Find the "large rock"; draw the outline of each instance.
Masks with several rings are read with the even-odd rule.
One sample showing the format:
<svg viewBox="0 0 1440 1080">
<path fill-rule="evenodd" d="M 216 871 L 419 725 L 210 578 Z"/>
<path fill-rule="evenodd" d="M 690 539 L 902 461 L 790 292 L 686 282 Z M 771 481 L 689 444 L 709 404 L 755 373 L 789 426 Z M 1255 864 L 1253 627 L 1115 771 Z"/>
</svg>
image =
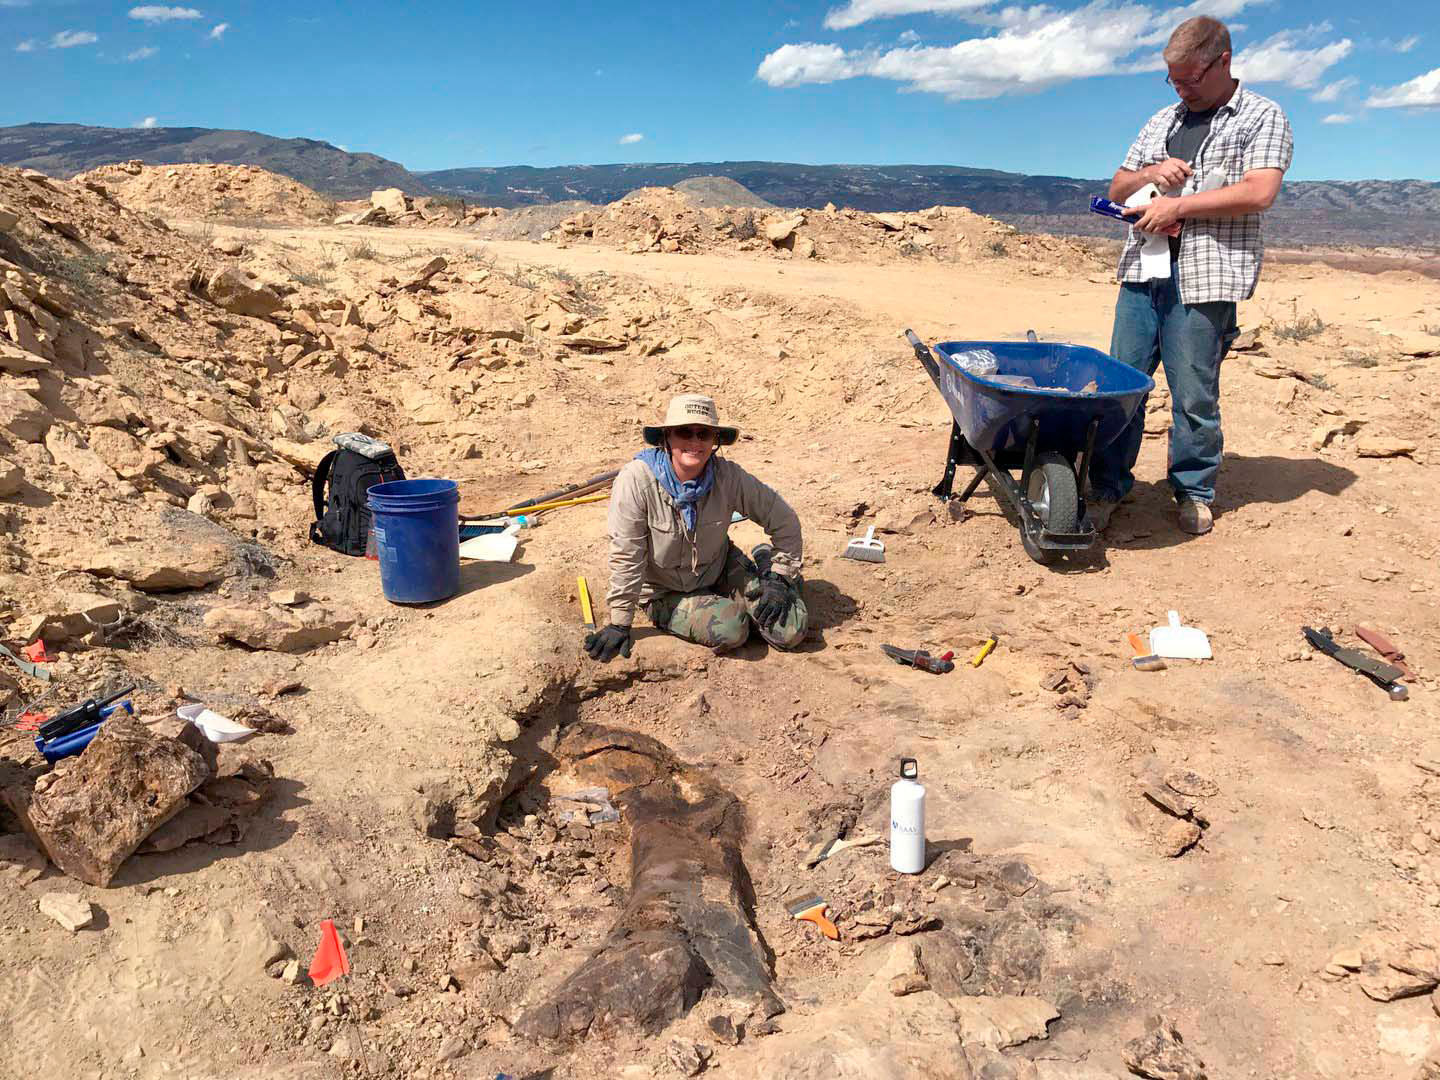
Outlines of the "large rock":
<svg viewBox="0 0 1440 1080">
<path fill-rule="evenodd" d="M 1011 1074 L 973 1070 L 962 1045 L 952 1007 L 939 995 L 927 989 L 895 997 L 890 985 L 915 963 L 906 943 L 896 943 L 883 965 L 857 995 L 837 997 L 806 1018 L 788 1017 L 782 1034 L 763 1039 L 750 1057 L 728 1062 L 738 1075 L 778 1080 L 962 1080 Z"/>
<path fill-rule="evenodd" d="M 401 189 L 392 187 L 385 189 L 373 190 L 370 199 L 372 207 L 383 210 L 392 217 L 398 217 L 406 213 L 409 208 L 405 195 Z"/>
<path fill-rule="evenodd" d="M 91 924 L 94 917 L 93 905 L 77 892 L 51 892 L 43 895 L 39 900 L 38 907 L 40 913 L 47 916 L 72 933 Z"/>
<path fill-rule="evenodd" d="M 7 233 L 13 230 L 18 223 L 19 217 L 17 212 L 6 206 L 0 204 L 0 234 Z"/>
<path fill-rule="evenodd" d="M 275 773 L 269 761 L 255 756 L 248 748 L 231 744 L 216 746 L 197 733 L 188 742 L 193 746 L 198 740 L 200 756 L 212 755 L 214 776 L 203 784 L 192 794 L 183 808 L 148 837 L 141 846 L 140 852 L 161 852 L 175 849 L 192 840 L 213 844 L 230 844 L 239 842 L 270 793 Z"/>
<path fill-rule="evenodd" d="M 24 634 L 27 643 L 40 638 L 52 645 L 82 637 L 100 627 L 114 623 L 125 609 L 122 603 L 102 595 L 85 592 L 72 592 L 58 595 L 48 605 L 49 611 L 35 619 Z"/>
<path fill-rule="evenodd" d="M 297 609 L 259 609 L 236 606 L 212 608 L 203 617 L 204 626 L 222 641 L 233 641 L 255 649 L 289 652 L 302 652 L 342 638 L 356 622 L 354 615 L 311 603 Z"/>
<path fill-rule="evenodd" d="M 0 498 L 12 496 L 19 493 L 23 487 L 24 473 L 20 466 L 4 458 L 0 458 Z"/>
<path fill-rule="evenodd" d="M 53 365 L 44 357 L 0 339 L 0 373 L 25 374 L 36 371 L 50 369 Z"/>
<path fill-rule="evenodd" d="M 163 514 L 134 521 L 128 534 L 78 545 L 58 555 L 58 560 L 71 569 L 127 581 L 144 592 L 169 592 L 203 587 L 225 579 L 237 571 L 240 560 L 239 540 L 225 528 L 179 510 L 167 510 Z"/>
<path fill-rule="evenodd" d="M 69 429 L 54 425 L 46 433 L 44 439 L 45 445 L 54 461 L 68 469 L 82 479 L 98 484 L 113 484 L 117 479 L 115 472 L 93 451 L 79 434 Z"/>
<path fill-rule="evenodd" d="M 6 792 L 6 799 L 27 830 L 58 868 L 72 877 L 92 885 L 106 887 L 120 867 L 146 837 L 186 804 L 187 796 L 210 775 L 201 756 L 174 739 L 157 735 L 131 715 L 119 711 L 106 721 L 81 756 L 63 761 L 54 771 L 41 777 L 28 799 L 14 788 Z"/>
<path fill-rule="evenodd" d="M 22 441 L 36 443 L 43 441 L 45 433 L 52 425 L 52 418 L 46 409 L 30 395 L 0 380 L 0 429 Z"/>
<path fill-rule="evenodd" d="M 951 1000 L 959 1020 L 962 1041 L 968 1046 L 973 1044 L 997 1050 L 1017 1045 L 1028 1040 L 1046 1038 L 1048 1023 L 1060 1017 L 1060 1012 L 1048 1002 L 1035 997 L 999 996 L 967 996 Z"/>
<path fill-rule="evenodd" d="M 1208 1080 L 1203 1060 L 1185 1045 L 1176 1024 L 1158 1015 L 1146 1020 L 1147 1032 L 1126 1044 L 1123 1053 L 1124 1063 L 1131 1072 L 1148 1080 Z"/>
<path fill-rule="evenodd" d="M 127 432 L 110 427 L 96 427 L 89 430 L 86 437 L 90 448 L 101 460 L 121 477 L 128 480 L 136 480 L 151 473 L 167 460 L 162 454 L 145 446 L 142 442 Z"/>
<path fill-rule="evenodd" d="M 236 267 L 231 267 L 211 275 L 205 282 L 203 291 L 212 302 L 226 310 L 236 314 L 254 317 L 265 317 L 284 307 L 280 297 L 250 274 Z"/>
<path fill-rule="evenodd" d="M 795 231 L 805 224 L 805 218 L 803 214 L 796 214 L 789 217 L 769 223 L 764 228 L 764 236 L 773 244 L 779 246 L 784 244 L 791 239 Z"/>
</svg>

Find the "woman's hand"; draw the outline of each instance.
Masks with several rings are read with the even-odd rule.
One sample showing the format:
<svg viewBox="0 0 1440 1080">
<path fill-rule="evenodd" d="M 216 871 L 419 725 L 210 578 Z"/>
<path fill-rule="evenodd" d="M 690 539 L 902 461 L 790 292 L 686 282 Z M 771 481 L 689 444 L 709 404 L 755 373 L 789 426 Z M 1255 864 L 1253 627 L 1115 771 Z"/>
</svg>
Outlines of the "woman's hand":
<svg viewBox="0 0 1440 1080">
<path fill-rule="evenodd" d="M 633 642 L 630 628 L 614 624 L 610 624 L 598 631 L 585 636 L 583 649 L 594 660 L 608 664 L 617 654 L 626 658 L 630 658 Z"/>
</svg>

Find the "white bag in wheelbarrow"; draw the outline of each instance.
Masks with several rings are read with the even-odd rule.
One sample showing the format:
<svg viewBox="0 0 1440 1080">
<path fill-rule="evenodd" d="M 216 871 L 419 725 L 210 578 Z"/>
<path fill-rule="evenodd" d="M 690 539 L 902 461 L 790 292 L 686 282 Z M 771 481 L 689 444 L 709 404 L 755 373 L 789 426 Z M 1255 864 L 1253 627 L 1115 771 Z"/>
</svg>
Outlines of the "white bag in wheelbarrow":
<svg viewBox="0 0 1440 1080">
<path fill-rule="evenodd" d="M 951 359 L 959 366 L 970 374 L 978 376 L 987 376 L 995 374 L 998 370 L 998 359 L 989 349 L 975 349 L 951 354 Z"/>
</svg>

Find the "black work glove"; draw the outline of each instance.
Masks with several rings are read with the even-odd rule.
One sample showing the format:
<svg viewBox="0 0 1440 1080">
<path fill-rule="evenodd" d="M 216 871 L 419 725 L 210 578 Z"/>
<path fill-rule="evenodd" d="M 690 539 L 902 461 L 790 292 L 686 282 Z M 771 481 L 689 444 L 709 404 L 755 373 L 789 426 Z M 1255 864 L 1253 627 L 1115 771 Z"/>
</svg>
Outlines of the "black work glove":
<svg viewBox="0 0 1440 1080">
<path fill-rule="evenodd" d="M 794 603 L 795 598 L 793 586 L 784 576 L 773 572 L 762 575 L 760 587 L 753 613 L 756 622 L 765 629 L 770 629 L 785 619 Z"/>
<path fill-rule="evenodd" d="M 599 631 L 587 634 L 584 640 L 584 649 L 593 660 L 608 663 L 618 654 L 630 658 L 633 643 L 630 628 L 614 624 L 609 624 Z"/>
</svg>

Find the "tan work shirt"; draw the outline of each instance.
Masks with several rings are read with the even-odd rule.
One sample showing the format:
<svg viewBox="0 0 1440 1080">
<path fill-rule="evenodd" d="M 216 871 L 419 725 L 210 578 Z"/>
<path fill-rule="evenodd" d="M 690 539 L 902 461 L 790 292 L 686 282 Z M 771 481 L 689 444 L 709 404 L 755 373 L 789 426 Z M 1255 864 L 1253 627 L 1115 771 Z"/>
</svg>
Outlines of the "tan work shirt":
<svg viewBox="0 0 1440 1080">
<path fill-rule="evenodd" d="M 727 459 L 714 458 L 715 477 L 711 492 L 697 505 L 696 530 L 690 534 L 680 513 L 647 464 L 637 458 L 623 467 L 613 483 L 608 518 L 611 539 L 609 603 L 611 624 L 631 626 L 636 608 L 661 591 L 694 592 L 712 587 L 721 577 L 729 550 L 728 532 L 734 510 L 764 528 L 775 550 L 771 569 L 788 577 L 799 574 L 802 564 L 802 540 L 800 519 L 779 494 Z"/>
</svg>

